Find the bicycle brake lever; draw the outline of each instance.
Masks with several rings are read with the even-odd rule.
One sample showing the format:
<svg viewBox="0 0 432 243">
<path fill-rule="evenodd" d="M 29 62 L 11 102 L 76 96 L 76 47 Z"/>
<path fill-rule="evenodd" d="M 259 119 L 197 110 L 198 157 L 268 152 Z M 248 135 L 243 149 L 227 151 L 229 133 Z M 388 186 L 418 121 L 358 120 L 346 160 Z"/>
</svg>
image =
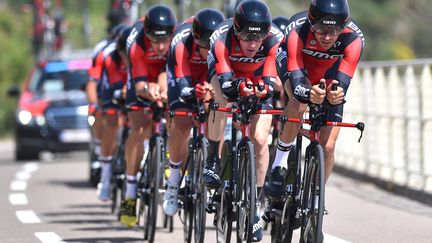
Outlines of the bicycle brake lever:
<svg viewBox="0 0 432 243">
<path fill-rule="evenodd" d="M 361 139 L 362 138 L 365 126 L 366 125 L 362 122 L 360 122 L 356 124 L 356 128 L 361 131 L 360 138 L 359 136 L 358 143 L 360 143 Z"/>
</svg>

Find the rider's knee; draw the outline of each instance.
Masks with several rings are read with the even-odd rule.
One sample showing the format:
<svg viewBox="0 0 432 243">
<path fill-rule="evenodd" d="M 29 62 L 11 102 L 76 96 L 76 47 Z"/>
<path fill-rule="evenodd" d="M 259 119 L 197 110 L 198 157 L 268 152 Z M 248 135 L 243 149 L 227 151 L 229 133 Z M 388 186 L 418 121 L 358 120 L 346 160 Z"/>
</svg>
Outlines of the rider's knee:
<svg viewBox="0 0 432 243">
<path fill-rule="evenodd" d="M 268 148 L 267 140 L 268 136 L 267 137 L 265 133 L 258 133 L 254 134 L 254 135 L 252 139 L 254 144 L 254 145 L 258 151 L 260 151 L 266 148 Z"/>
</svg>

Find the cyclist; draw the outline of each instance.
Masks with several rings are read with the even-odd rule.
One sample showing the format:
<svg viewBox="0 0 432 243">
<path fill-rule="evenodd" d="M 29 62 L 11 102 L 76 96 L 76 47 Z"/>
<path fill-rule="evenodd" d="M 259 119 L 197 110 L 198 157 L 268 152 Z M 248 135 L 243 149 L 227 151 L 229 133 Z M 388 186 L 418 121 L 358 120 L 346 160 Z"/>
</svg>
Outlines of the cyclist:
<svg viewBox="0 0 432 243">
<path fill-rule="evenodd" d="M 270 10 L 264 2 L 255 0 L 248 0 L 240 3 L 237 8 L 234 19 L 223 21 L 211 37 L 211 47 L 208 57 L 209 70 L 211 83 L 215 93 L 215 101 L 223 106 L 240 96 L 256 95 L 261 99 L 259 109 L 271 108 L 271 100 L 276 73 L 275 63 L 276 59 L 276 53 L 283 35 L 276 27 L 272 26 Z M 223 129 L 224 120 L 227 117 L 218 111 L 209 115 L 208 134 L 209 141 L 208 154 L 203 179 L 206 185 L 210 187 L 221 187 L 221 182 L 218 174 L 219 160 L 218 149 Z M 252 117 L 251 126 L 251 139 L 255 146 L 257 166 L 257 181 L 258 192 L 259 194 L 264 183 L 269 158 L 269 153 L 267 143 L 267 138 L 269 134 L 272 119 L 272 115 L 261 115 Z M 258 223 L 254 228 L 254 240 L 259 241 L 262 237 L 262 228 Z M 258 222 L 259 214 L 254 221 Z M 255 86 L 249 89 L 247 85 Z M 262 85 L 263 89 L 257 87 Z"/>
<path fill-rule="evenodd" d="M 108 36 L 97 43 L 93 51 L 92 57 L 92 66 L 88 72 L 89 79 L 86 85 L 86 94 L 87 100 L 89 104 L 89 114 L 95 118 L 94 123 L 92 127 L 92 139 L 95 146 L 93 151 L 96 156 L 97 160 L 95 161 L 91 161 L 92 174 L 99 178 L 100 161 L 99 163 L 100 149 L 100 139 L 102 132 L 102 113 L 100 107 L 99 102 L 101 98 L 101 81 L 103 66 L 104 56 L 103 51 L 107 46 L 115 41 L 120 31 L 121 30 L 126 27 L 124 24 L 120 24 L 112 28 Z"/>
<path fill-rule="evenodd" d="M 198 12 L 195 16 L 188 19 L 181 25 L 177 29 L 173 40 L 171 46 L 167 64 L 168 78 L 168 97 L 170 110 L 185 111 L 192 111 L 192 104 L 198 99 L 202 100 L 211 98 L 210 94 L 212 89 L 208 81 L 208 75 L 207 56 L 210 46 L 210 42 L 209 37 L 220 23 L 224 20 L 224 16 L 218 10 L 212 9 L 205 9 Z M 192 118 L 182 117 L 175 117 L 172 121 L 168 143 L 168 147 L 177 149 L 171 149 L 169 162 L 170 168 L 170 175 L 168 179 L 168 187 L 164 199 L 163 207 L 166 214 L 171 216 L 176 213 L 178 206 L 177 197 L 180 178 L 180 167 L 182 163 L 186 158 L 188 154 L 188 141 L 193 123 Z"/>
<path fill-rule="evenodd" d="M 102 82 L 101 101 L 103 120 L 101 138 L 101 153 L 100 160 L 102 167 L 101 176 L 101 180 L 97 188 L 97 194 L 99 198 L 104 201 L 108 200 L 110 196 L 111 171 L 112 157 L 115 147 L 115 140 L 119 124 L 119 118 L 121 108 L 119 104 L 113 102 L 113 99 L 120 99 L 125 93 L 124 86 L 127 79 L 127 70 L 128 60 L 125 49 L 126 43 L 126 39 L 130 32 L 130 28 L 126 27 L 119 31 L 119 35 L 116 41 L 105 48 L 103 53 L 104 55 L 102 76 L 101 78 Z"/>
<path fill-rule="evenodd" d="M 293 16 L 290 20 L 291 24 L 283 46 L 287 52 L 287 56 L 283 57 L 278 66 L 279 74 L 289 98 L 285 111 L 288 117 L 294 117 L 301 118 L 307 107 L 307 103 L 321 104 L 326 98 L 332 106 L 329 110 L 326 118 L 330 121 L 342 121 L 344 98 L 362 52 L 364 41 L 363 35 L 358 27 L 350 18 L 347 0 L 313 0 L 310 5 L 309 9 Z M 288 166 L 287 161 L 288 156 L 300 127 L 297 123 L 287 123 L 284 127 L 278 141 L 276 156 L 272 166 L 272 171 L 265 186 L 265 192 L 270 198 L 279 199 L 284 191 L 283 183 Z M 323 127 L 321 131 L 320 142 L 324 148 L 325 156 L 325 176 L 326 182 L 330 175 L 334 164 L 334 149 L 340 128 L 334 127 Z M 319 88 L 319 82 L 325 82 L 326 86 L 324 90 Z M 338 84 L 336 92 L 331 90 L 331 84 Z"/>
<path fill-rule="evenodd" d="M 126 194 L 121 206 L 121 221 L 128 226 L 134 226 L 136 223 L 136 205 L 137 175 L 144 152 L 144 140 L 150 137 L 152 120 L 150 114 L 146 114 L 141 110 L 136 108 L 148 107 L 151 101 L 160 100 L 165 100 L 167 96 L 166 83 L 166 75 L 165 68 L 167 55 L 176 24 L 176 17 L 172 10 L 167 6 L 158 4 L 148 9 L 146 16 L 135 23 L 128 39 L 128 51 L 130 62 L 130 78 L 127 85 L 127 97 L 126 104 L 128 108 L 128 117 L 131 126 L 129 135 L 127 139 L 125 148 L 126 160 Z"/>
</svg>

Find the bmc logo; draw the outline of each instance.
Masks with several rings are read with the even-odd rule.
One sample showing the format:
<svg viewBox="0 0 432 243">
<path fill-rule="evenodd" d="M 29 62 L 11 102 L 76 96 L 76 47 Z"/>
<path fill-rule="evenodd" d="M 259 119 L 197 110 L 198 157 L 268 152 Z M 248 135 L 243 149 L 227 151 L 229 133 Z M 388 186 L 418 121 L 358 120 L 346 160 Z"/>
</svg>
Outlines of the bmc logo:
<svg viewBox="0 0 432 243">
<path fill-rule="evenodd" d="M 171 45 L 172 47 L 176 45 L 180 40 L 186 37 L 188 37 L 191 31 L 190 27 L 185 29 L 175 35 L 172 41 Z"/>
<path fill-rule="evenodd" d="M 345 55 L 342 54 L 338 54 L 330 55 L 330 54 L 317 51 L 315 51 L 307 49 L 302 49 L 302 52 L 306 54 L 307 55 L 320 59 L 326 59 L 341 58 Z"/>
<path fill-rule="evenodd" d="M 229 59 L 234 62 L 238 62 L 251 63 L 258 63 L 262 62 L 266 60 L 266 57 L 253 58 L 245 57 L 234 57 L 230 56 Z"/>
<path fill-rule="evenodd" d="M 217 40 L 220 35 L 228 31 L 229 27 L 228 23 L 227 25 L 222 26 L 218 29 L 214 31 L 212 35 L 210 37 L 210 41 L 212 45 L 216 40 Z"/>
<path fill-rule="evenodd" d="M 134 28 L 129 35 L 127 39 L 127 49 L 129 50 L 133 43 L 136 38 L 136 37 L 138 34 L 138 32 L 136 28 Z"/>
<path fill-rule="evenodd" d="M 296 28 L 296 27 L 301 25 L 305 23 L 307 19 L 307 17 L 303 17 L 301 18 L 300 18 L 292 22 L 287 26 L 289 27 L 285 29 L 287 35 L 291 30 L 292 30 Z"/>
</svg>

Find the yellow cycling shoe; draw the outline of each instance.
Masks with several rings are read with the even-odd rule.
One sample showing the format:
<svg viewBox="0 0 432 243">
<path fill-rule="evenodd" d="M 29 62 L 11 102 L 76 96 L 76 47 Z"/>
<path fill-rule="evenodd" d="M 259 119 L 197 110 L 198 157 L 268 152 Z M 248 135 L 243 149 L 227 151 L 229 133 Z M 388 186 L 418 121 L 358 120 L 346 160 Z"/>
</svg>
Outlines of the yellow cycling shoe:
<svg viewBox="0 0 432 243">
<path fill-rule="evenodd" d="M 122 202 L 120 210 L 120 221 L 125 225 L 129 227 L 134 227 L 136 224 L 137 217 L 136 216 L 136 199 L 127 199 L 123 201 Z"/>
</svg>

